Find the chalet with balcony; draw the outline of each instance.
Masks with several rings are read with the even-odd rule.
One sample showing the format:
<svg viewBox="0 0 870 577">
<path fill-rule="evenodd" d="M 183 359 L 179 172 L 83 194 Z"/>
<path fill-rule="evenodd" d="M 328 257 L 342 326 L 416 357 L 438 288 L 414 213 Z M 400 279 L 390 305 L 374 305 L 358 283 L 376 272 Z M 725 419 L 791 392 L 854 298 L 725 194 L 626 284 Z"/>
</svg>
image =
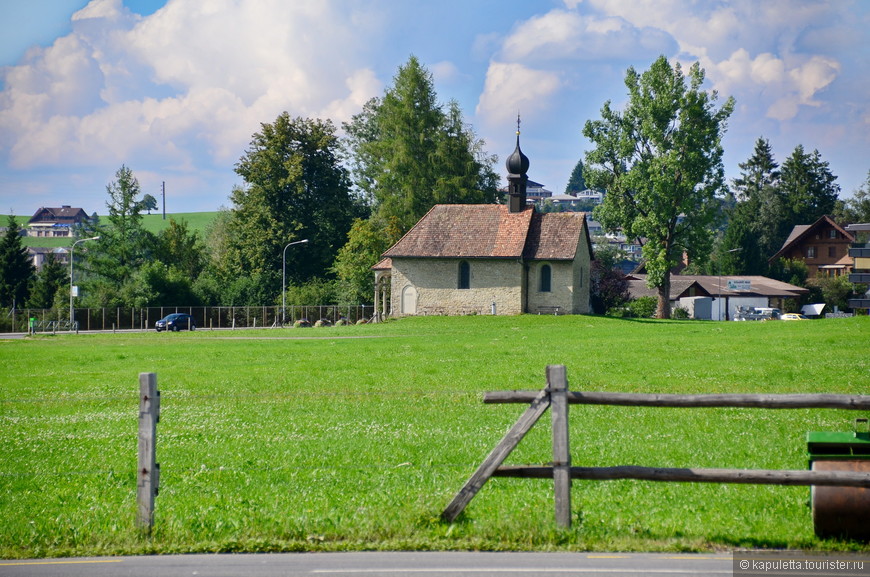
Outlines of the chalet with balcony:
<svg viewBox="0 0 870 577">
<path fill-rule="evenodd" d="M 27 236 L 36 237 L 75 237 L 75 230 L 90 221 L 86 212 L 81 208 L 72 207 L 68 205 L 64 205 L 59 208 L 50 208 L 42 207 L 30 218 L 27 224 Z"/>
<path fill-rule="evenodd" d="M 848 275 L 852 268 L 852 259 L 849 255 L 849 249 L 854 240 L 854 236 L 828 216 L 823 216 L 813 224 L 795 226 L 780 250 L 767 261 L 771 263 L 781 259 L 803 260 L 807 265 L 809 277 L 814 277 L 818 275 L 831 276 Z"/>
</svg>

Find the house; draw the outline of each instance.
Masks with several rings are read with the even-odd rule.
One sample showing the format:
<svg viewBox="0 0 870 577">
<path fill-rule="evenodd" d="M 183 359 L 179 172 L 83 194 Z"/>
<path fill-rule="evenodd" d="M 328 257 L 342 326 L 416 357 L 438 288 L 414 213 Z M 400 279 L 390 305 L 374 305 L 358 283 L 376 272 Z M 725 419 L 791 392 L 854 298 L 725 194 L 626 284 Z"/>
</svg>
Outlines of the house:
<svg viewBox="0 0 870 577">
<path fill-rule="evenodd" d="M 596 204 L 601 204 L 605 195 L 604 191 L 589 189 L 587 188 L 577 193 L 576 196 L 577 200 L 592 202 Z"/>
<path fill-rule="evenodd" d="M 694 308 L 696 298 L 705 297 L 710 299 L 710 316 L 693 316 L 710 320 L 728 320 L 734 317 L 737 307 L 768 307 L 785 309 L 785 300 L 798 298 L 802 295 L 808 293 L 807 289 L 765 277 L 752 275 L 740 276 L 671 275 L 670 299 L 672 308 L 680 307 L 687 308 Z M 632 274 L 628 276 L 629 292 L 632 298 L 638 298 L 642 296 L 658 296 L 657 289 L 651 289 L 646 286 L 646 274 Z"/>
<path fill-rule="evenodd" d="M 527 203 L 528 159 L 520 149 L 518 132 L 516 149 L 507 160 L 509 205 L 436 205 L 393 246 L 383 253 L 383 260 L 373 267 L 376 279 L 376 317 L 439 314 L 519 314 L 523 313 L 580 314 L 590 312 L 589 275 L 592 252 L 585 213 L 538 213 Z"/>
<path fill-rule="evenodd" d="M 59 208 L 49 208 L 43 207 L 36 211 L 29 220 L 27 226 L 28 236 L 35 237 L 73 237 L 75 229 L 90 221 L 84 209 L 72 207 L 68 205 L 64 205 Z"/>
<path fill-rule="evenodd" d="M 767 261 L 771 264 L 779 259 L 794 259 L 804 261 L 808 269 L 808 274 L 810 278 L 820 275 L 833 276 L 849 275 L 853 262 L 848 253 L 850 245 L 854 240 L 854 236 L 828 216 L 823 216 L 813 224 L 795 226 L 780 250 Z"/>
<path fill-rule="evenodd" d="M 866 285 L 866 291 L 864 295 L 856 299 L 850 299 L 848 302 L 849 307 L 855 309 L 870 309 L 870 243 L 855 243 L 849 250 L 849 256 L 853 259 L 852 272 L 849 277 L 849 281 L 853 283 Z M 852 232 L 865 234 L 870 233 L 870 223 L 862 223 L 858 224 L 853 224 L 846 227 L 847 231 Z"/>
<path fill-rule="evenodd" d="M 70 247 L 27 247 L 27 254 L 36 270 L 40 272 L 48 255 L 52 254 L 57 262 L 63 265 L 69 265 Z"/>
<path fill-rule="evenodd" d="M 544 188 L 544 185 L 528 179 L 527 184 L 527 202 L 532 203 L 542 201 L 553 196 L 552 192 Z"/>
</svg>

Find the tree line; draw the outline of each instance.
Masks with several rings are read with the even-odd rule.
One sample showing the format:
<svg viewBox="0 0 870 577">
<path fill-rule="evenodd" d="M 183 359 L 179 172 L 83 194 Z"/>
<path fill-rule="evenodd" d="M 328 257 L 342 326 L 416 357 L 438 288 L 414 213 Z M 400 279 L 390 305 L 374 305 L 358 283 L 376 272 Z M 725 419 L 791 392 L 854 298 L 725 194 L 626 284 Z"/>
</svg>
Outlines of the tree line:
<svg viewBox="0 0 870 577">
<path fill-rule="evenodd" d="M 436 203 L 495 203 L 499 179 L 492 167 L 497 157 L 486 154 L 483 143 L 465 121 L 457 101 L 438 103 L 432 75 L 413 55 L 399 70 L 381 97 L 371 99 L 344 127 L 344 137 L 330 120 L 291 117 L 286 111 L 256 132 L 234 168 L 243 183 L 230 191 L 231 207 L 222 210 L 204 236 L 190 229 L 186 222 L 170 219 L 169 227 L 154 235 L 142 225 L 143 211 L 157 208 L 153 197 L 143 195 L 131 167 L 122 166 L 106 189 L 108 216 L 77 231 L 78 238 L 100 237 L 77 245 L 75 253 L 76 284 L 83 288 L 78 307 L 221 305 L 270 305 L 282 302 L 281 288 L 286 285 L 287 305 L 370 303 L 373 296 L 371 269 L 381 254 Z M 50 254 L 38 276 L 29 263 L 12 217 L 2 244 L 0 305 L 63 309 L 69 298 L 69 276 Z M 309 241 L 285 251 L 289 243 L 305 239 Z"/>
<path fill-rule="evenodd" d="M 108 215 L 77 232 L 80 238 L 100 237 L 77 245 L 75 283 L 83 287 L 79 307 L 222 305 L 270 305 L 282 302 L 282 286 L 288 305 L 371 303 L 373 264 L 436 203 L 500 203 L 495 160 L 464 119 L 457 101 L 439 104 L 431 73 L 413 55 L 397 72 L 383 96 L 371 99 L 340 131 L 330 120 L 291 117 L 287 112 L 260 126 L 234 168 L 244 183 L 232 189 L 229 208 L 222 209 L 204 236 L 177 220 L 155 235 L 142 226 L 142 213 L 156 208 L 156 199 L 142 193 L 132 169 L 122 166 L 106 189 Z M 753 153 L 729 187 L 724 179 L 722 139 L 735 103 L 730 97 L 719 106 L 717 93 L 703 90 L 704 72 L 696 63 L 686 72 L 661 56 L 643 74 L 629 67 L 624 81 L 630 98 L 622 111 L 605 102 L 599 119 L 586 122 L 582 132 L 594 146 L 573 169 L 566 191 L 573 194 L 587 187 L 608 191 L 593 215 L 607 230 L 618 230 L 641 242 L 650 285 L 659 291 L 657 316 L 670 317 L 668 296 L 671 270 L 688 254 L 695 272 L 767 275 L 792 278 L 798 265 L 787 263 L 772 271 L 767 263 L 795 224 L 809 224 L 825 213 L 846 221 L 870 220 L 870 179 L 851 201 L 840 202 L 837 181 L 818 151 L 806 152 L 800 144 L 780 168 L 766 140 L 759 137 Z M 0 305 L 62 309 L 69 300 L 67 271 L 49 255 L 39 275 L 29 263 L 12 217 L 0 247 Z M 613 254 L 595 272 L 598 286 L 620 285 L 610 269 Z M 612 295 L 594 294 L 594 302 L 610 302 Z M 287 250 L 290 242 L 310 241 Z"/>
</svg>

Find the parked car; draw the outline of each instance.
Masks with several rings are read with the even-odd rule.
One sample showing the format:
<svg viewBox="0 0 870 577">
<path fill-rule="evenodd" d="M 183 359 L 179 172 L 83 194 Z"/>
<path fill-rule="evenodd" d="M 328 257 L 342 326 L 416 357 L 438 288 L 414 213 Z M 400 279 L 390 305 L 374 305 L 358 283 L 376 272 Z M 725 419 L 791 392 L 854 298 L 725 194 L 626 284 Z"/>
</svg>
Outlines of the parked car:
<svg viewBox="0 0 870 577">
<path fill-rule="evenodd" d="M 183 313 L 173 313 L 160 320 L 156 321 L 155 326 L 156 331 L 160 332 L 164 330 L 174 331 L 185 330 L 195 330 L 196 328 L 195 321 L 191 315 Z"/>
<path fill-rule="evenodd" d="M 734 316 L 733 320 L 738 321 L 746 321 L 755 320 L 762 321 L 781 319 L 781 312 L 779 308 L 759 307 L 742 307 L 738 306 L 736 314 Z"/>
<path fill-rule="evenodd" d="M 794 320 L 808 320 L 808 318 L 802 314 L 794 313 L 786 313 L 781 315 L 780 319 L 785 321 Z"/>
</svg>

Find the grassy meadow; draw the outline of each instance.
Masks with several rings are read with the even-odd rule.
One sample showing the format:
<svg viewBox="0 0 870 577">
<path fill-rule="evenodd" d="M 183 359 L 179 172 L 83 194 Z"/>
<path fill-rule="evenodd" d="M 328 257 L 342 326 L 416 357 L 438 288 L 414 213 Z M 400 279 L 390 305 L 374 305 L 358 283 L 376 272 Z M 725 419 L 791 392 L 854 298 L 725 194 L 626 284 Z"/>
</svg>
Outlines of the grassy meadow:
<svg viewBox="0 0 870 577">
<path fill-rule="evenodd" d="M 547 364 L 566 364 L 571 389 L 661 393 L 870 393 L 870 318 L 758 323 L 632 320 L 582 316 L 416 317 L 378 325 L 304 329 L 60 335 L 0 341 L 0 558 L 152 553 L 394 549 L 711 551 L 751 547 L 831 549 L 860 549 L 861 543 L 818 540 L 813 533 L 808 488 L 744 485 L 574 481 L 572 529 L 554 527 L 552 484 L 545 480 L 491 479 L 455 524 L 439 521 L 441 511 L 526 407 L 522 405 L 483 405 L 480 394 L 487 391 L 542 388 Z M 679 409 L 571 406 L 571 456 L 577 466 L 623 465 L 806 469 L 806 431 L 850 429 L 858 412 L 827 410 Z M 157 372 L 162 411 L 156 439 L 162 479 L 151 537 L 140 536 L 136 528 L 138 373 Z M 505 464 L 543 464 L 551 461 L 549 416 L 544 416 Z"/>
</svg>

